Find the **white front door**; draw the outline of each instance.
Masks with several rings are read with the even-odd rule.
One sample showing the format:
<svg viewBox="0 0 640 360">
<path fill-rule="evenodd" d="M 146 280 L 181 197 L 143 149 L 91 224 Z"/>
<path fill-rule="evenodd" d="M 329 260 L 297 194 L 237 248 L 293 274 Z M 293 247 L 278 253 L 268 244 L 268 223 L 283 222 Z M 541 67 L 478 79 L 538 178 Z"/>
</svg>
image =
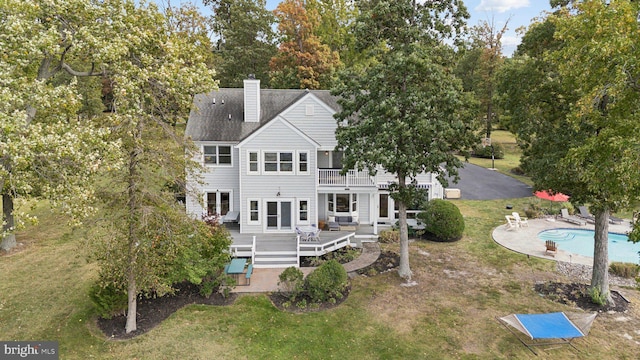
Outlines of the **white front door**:
<svg viewBox="0 0 640 360">
<path fill-rule="evenodd" d="M 293 222 L 293 201 L 289 199 L 280 199 L 276 200 L 265 200 L 266 206 L 265 205 L 266 217 L 265 231 L 291 231 Z"/>
</svg>

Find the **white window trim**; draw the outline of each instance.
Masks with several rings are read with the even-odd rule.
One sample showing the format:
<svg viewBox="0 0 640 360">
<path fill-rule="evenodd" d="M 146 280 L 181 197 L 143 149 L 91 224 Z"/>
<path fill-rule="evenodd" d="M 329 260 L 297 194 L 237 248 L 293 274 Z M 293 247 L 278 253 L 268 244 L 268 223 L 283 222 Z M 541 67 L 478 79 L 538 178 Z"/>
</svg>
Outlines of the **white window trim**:
<svg viewBox="0 0 640 360">
<path fill-rule="evenodd" d="M 262 213 L 261 215 L 262 207 L 262 203 L 261 199 L 255 198 L 251 198 L 247 199 L 247 225 L 261 225 Z M 251 220 L 251 212 L 252 214 L 251 206 L 251 202 L 254 201 L 258 203 L 258 219 L 257 221 Z"/>
<path fill-rule="evenodd" d="M 300 150 L 296 152 L 295 167 L 297 174 L 302 175 L 309 175 L 310 173 L 310 152 L 305 150 Z M 300 171 L 300 163 L 301 165 L 300 158 L 300 154 L 304 154 L 303 153 L 307 155 L 307 162 L 306 160 L 307 167 L 307 171 Z"/>
<path fill-rule="evenodd" d="M 290 150 L 272 150 L 266 151 L 262 151 L 262 158 L 261 156 L 262 164 L 262 174 L 267 175 L 296 175 L 296 170 L 297 162 L 295 157 L 297 156 L 296 151 Z M 292 156 L 292 171 L 280 171 L 281 166 L 280 155 L 283 153 L 290 153 Z M 277 153 L 277 171 L 267 171 L 265 166 L 266 160 L 266 153 Z"/>
<path fill-rule="evenodd" d="M 328 193 L 326 197 L 326 204 L 327 214 L 334 216 L 338 216 L 357 215 L 359 212 L 359 207 L 360 205 L 358 201 L 358 193 L 343 193 L 339 192 L 337 193 Z M 348 210 L 350 210 L 346 212 L 337 210 L 337 198 L 336 200 L 337 195 L 343 195 L 345 194 L 349 194 Z M 334 207 L 333 211 L 329 209 L 329 203 L 333 201 L 333 207 Z M 354 203 L 356 206 L 356 211 L 352 211 Z M 356 196 L 356 200 L 354 202 L 354 195 Z"/>
<path fill-rule="evenodd" d="M 301 198 L 296 200 L 296 220 L 298 224 L 303 225 L 309 225 L 311 222 L 311 204 L 310 199 L 306 198 Z M 308 202 L 307 203 L 307 220 L 302 220 L 300 216 L 301 208 L 300 209 L 301 203 L 304 201 Z"/>
<path fill-rule="evenodd" d="M 203 211 L 206 212 L 208 207 L 207 196 L 208 193 L 217 193 L 216 198 L 218 202 L 220 198 L 220 193 L 228 193 L 229 195 L 229 212 L 235 211 L 233 197 L 233 190 L 229 189 L 204 189 L 203 192 L 203 202 L 205 206 L 204 207 Z M 219 213 L 219 201 L 216 205 L 216 213 Z"/>
<path fill-rule="evenodd" d="M 261 159 L 262 159 L 261 151 L 257 150 L 247 150 L 246 155 L 247 153 L 247 175 L 258 175 L 262 173 L 262 163 Z M 251 171 L 250 168 L 251 161 L 250 154 L 252 153 L 256 153 L 257 155 L 257 171 Z"/>
<path fill-rule="evenodd" d="M 230 144 L 202 144 L 200 148 L 201 152 L 201 161 L 204 166 L 211 167 L 233 167 L 234 156 L 233 155 L 234 147 Z M 230 155 L 231 159 L 229 164 L 219 164 L 219 155 L 220 153 L 219 148 L 222 147 L 230 147 Z M 216 147 L 216 164 L 206 163 L 205 160 L 205 154 L 204 147 Z"/>
</svg>

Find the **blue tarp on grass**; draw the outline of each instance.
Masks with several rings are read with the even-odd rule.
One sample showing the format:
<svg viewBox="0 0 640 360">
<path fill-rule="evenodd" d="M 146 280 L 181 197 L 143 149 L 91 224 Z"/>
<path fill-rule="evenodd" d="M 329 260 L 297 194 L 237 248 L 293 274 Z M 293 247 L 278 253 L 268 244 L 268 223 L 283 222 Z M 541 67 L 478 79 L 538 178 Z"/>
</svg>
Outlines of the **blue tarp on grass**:
<svg viewBox="0 0 640 360">
<path fill-rule="evenodd" d="M 564 313 L 560 312 L 555 313 L 539 314 L 515 314 L 515 316 L 532 339 L 556 339 L 565 338 L 563 339 L 582 337 L 586 335 L 578 328 L 574 324 Z"/>
</svg>

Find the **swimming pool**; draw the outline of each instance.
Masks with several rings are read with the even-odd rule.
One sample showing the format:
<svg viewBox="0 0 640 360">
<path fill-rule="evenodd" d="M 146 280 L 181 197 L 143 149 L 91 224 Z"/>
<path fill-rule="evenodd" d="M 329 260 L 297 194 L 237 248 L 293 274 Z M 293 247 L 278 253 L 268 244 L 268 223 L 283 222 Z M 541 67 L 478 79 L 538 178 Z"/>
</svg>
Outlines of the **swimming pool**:
<svg viewBox="0 0 640 360">
<path fill-rule="evenodd" d="M 561 228 L 556 229 L 546 230 L 538 233 L 538 239 L 542 241 L 550 240 L 555 241 L 560 249 L 566 251 L 586 256 L 593 257 L 594 245 L 594 231 L 590 230 Z M 640 256 L 638 253 L 640 250 L 640 243 L 633 243 L 628 241 L 628 236 L 624 234 L 614 233 L 609 233 L 608 238 L 609 242 L 608 246 L 609 260 L 617 262 L 639 263 Z"/>
</svg>

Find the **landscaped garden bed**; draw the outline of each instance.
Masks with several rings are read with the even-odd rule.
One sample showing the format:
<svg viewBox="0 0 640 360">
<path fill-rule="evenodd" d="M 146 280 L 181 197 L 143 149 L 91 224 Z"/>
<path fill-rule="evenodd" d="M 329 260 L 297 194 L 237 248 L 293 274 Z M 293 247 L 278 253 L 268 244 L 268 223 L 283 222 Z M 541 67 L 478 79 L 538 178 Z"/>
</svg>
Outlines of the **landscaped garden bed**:
<svg viewBox="0 0 640 360">
<path fill-rule="evenodd" d="M 115 316 L 110 319 L 98 318 L 97 325 L 107 337 L 114 339 L 129 339 L 145 333 L 152 329 L 178 310 L 187 305 L 196 304 L 221 305 L 230 305 L 235 301 L 237 294 L 229 294 L 226 298 L 220 292 L 215 292 L 208 297 L 202 295 L 198 286 L 188 283 L 183 283 L 175 286 L 176 290 L 175 294 L 159 297 L 139 298 L 137 302 L 137 330 L 128 334 L 125 332 L 126 314 Z"/>
</svg>

